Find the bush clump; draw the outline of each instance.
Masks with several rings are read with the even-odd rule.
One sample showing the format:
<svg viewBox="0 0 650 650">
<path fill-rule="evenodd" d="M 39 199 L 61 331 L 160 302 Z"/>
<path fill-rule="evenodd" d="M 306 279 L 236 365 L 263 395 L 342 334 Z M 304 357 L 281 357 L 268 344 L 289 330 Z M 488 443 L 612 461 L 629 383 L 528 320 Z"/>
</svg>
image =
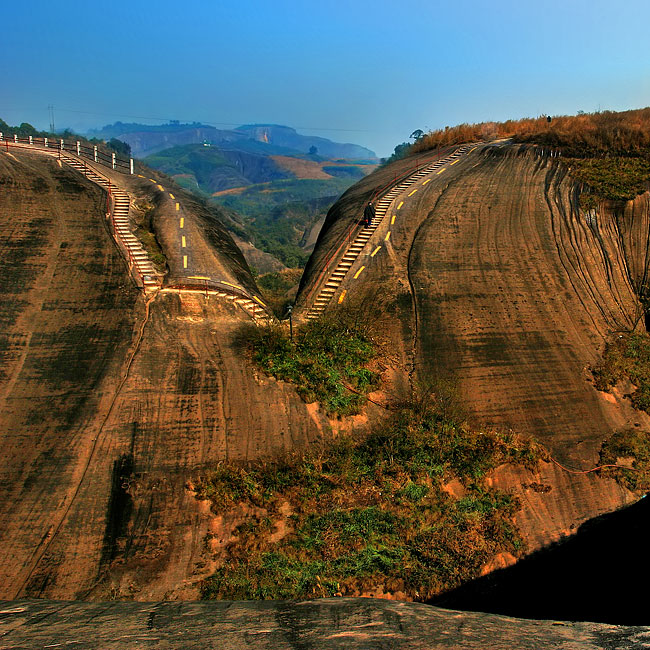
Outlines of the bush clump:
<svg viewBox="0 0 650 650">
<path fill-rule="evenodd" d="M 636 408 L 650 413 L 650 334 L 636 332 L 619 335 L 607 345 L 602 359 L 599 364 L 592 369 L 595 381 L 595 385 L 598 390 L 607 391 L 620 380 L 626 377 L 636 386 L 636 390 L 631 394 L 632 403 Z"/>
<path fill-rule="evenodd" d="M 268 375 L 295 384 L 297 392 L 307 402 L 319 401 L 329 415 L 349 415 L 358 413 L 366 401 L 365 395 L 378 384 L 379 375 L 366 366 L 377 356 L 372 334 L 367 325 L 340 314 L 329 320 L 312 322 L 296 329 L 293 340 L 286 329 L 274 325 L 263 328 L 248 328 L 243 334 L 254 363 Z"/>
<path fill-rule="evenodd" d="M 617 432 L 603 444 L 600 454 L 600 461 L 602 465 L 611 464 L 623 464 L 631 461 L 630 468 L 624 467 L 605 468 L 600 472 L 604 475 L 612 477 L 631 491 L 640 492 L 646 492 L 650 490 L 650 433 L 633 429 L 629 429 Z"/>
<path fill-rule="evenodd" d="M 519 504 L 513 496 L 486 486 L 483 479 L 487 471 L 505 462 L 532 465 L 542 456 L 537 445 L 511 434 L 472 431 L 463 423 L 441 416 L 434 396 L 427 407 L 416 401 L 402 406 L 394 416 L 370 435 L 337 440 L 314 454 L 287 457 L 275 463 L 260 463 L 246 468 L 224 465 L 195 481 L 196 498 L 211 500 L 213 511 L 221 513 L 242 505 L 259 514 L 237 528 L 235 540 L 227 547 L 227 559 L 202 586 L 203 599 L 289 599 L 366 593 L 370 590 L 399 591 L 421 601 L 474 577 L 495 554 L 503 552 L 518 556 L 524 547 L 513 520 Z M 281 520 L 288 533 L 271 543 L 270 533 Z M 452 497 L 445 486 L 454 479 L 462 485 L 460 497 Z"/>
<path fill-rule="evenodd" d="M 590 198 L 594 196 L 603 199 L 625 201 L 633 199 L 650 187 L 650 162 L 641 158 L 610 157 L 606 158 L 571 159 L 565 161 L 571 168 L 572 175 L 589 186 L 590 192 L 581 196 L 581 203 L 583 203 L 583 197 Z M 583 207 L 595 207 L 592 201 Z"/>
</svg>

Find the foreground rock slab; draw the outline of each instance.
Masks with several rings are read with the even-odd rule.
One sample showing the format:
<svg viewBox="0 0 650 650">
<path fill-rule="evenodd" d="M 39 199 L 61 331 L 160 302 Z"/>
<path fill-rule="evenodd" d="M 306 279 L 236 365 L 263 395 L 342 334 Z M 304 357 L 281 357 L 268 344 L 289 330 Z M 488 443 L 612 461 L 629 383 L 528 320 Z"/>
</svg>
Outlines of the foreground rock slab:
<svg viewBox="0 0 650 650">
<path fill-rule="evenodd" d="M 118 649 L 123 650 L 132 648 L 233 650 L 242 648 L 284 650 L 335 649 L 477 649 L 522 649 L 555 648 L 569 649 L 624 648 L 647 648 L 650 644 L 650 627 L 622 627 L 591 623 L 570 623 L 516 619 L 479 613 L 445 610 L 421 604 L 357 598 L 342 598 L 292 602 L 288 601 L 242 602 L 182 602 L 142 603 L 126 602 L 0 601 L 0 650 L 55 647 Z"/>
</svg>

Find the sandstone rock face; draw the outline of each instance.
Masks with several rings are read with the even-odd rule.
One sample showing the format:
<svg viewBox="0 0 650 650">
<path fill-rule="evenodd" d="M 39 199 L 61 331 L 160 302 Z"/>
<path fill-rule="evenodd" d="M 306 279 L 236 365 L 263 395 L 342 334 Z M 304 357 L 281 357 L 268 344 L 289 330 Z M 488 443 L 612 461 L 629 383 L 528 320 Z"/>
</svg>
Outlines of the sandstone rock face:
<svg viewBox="0 0 650 650">
<path fill-rule="evenodd" d="M 0 633 L 6 646 L 11 648 L 72 647 L 84 649 L 122 650 L 128 647 L 185 650 L 238 650 L 242 648 L 261 650 L 486 650 L 537 650 L 541 648 L 558 648 L 566 650 L 590 650 L 618 648 L 645 648 L 650 634 L 649 627 L 620 627 L 587 623 L 566 623 L 515 619 L 491 615 L 437 609 L 426 605 L 379 600 L 342 598 L 295 602 L 125 603 L 78 603 L 43 601 L 19 601 L 0 603 Z"/>
<path fill-rule="evenodd" d="M 146 600 L 198 595 L 193 585 L 209 568 L 204 561 L 205 537 L 215 516 L 192 496 L 189 479 L 225 460 L 245 461 L 319 443 L 332 434 L 327 420 L 304 404 L 291 387 L 258 375 L 243 354 L 236 334 L 250 318 L 231 302 L 211 296 L 168 293 L 145 297 L 134 287 L 105 224 L 106 196 L 84 178 L 45 156 L 24 152 L 8 155 L 0 155 L 2 268 L 2 371 L 0 375 L 0 444 L 4 453 L 0 469 L 0 597 L 108 598 L 121 596 Z M 197 266 L 250 290 L 256 286 L 242 257 L 221 225 L 179 191 Z M 124 179 L 132 198 L 155 204 L 172 283 L 182 276 L 181 250 L 177 234 L 178 217 L 172 200 L 156 202 L 156 187 L 149 179 Z"/>
<path fill-rule="evenodd" d="M 579 209 L 579 190 L 558 158 L 541 157 L 529 148 L 502 144 L 480 146 L 453 164 L 412 185 L 393 201 L 383 222 L 350 271 L 345 299 L 361 305 L 382 304 L 393 315 L 392 344 L 402 357 L 413 384 L 451 383 L 467 408 L 470 421 L 477 426 L 509 429 L 539 439 L 559 462 L 572 469 L 589 470 L 597 463 L 599 446 L 616 429 L 635 426 L 650 430 L 649 415 L 635 410 L 621 393 L 605 394 L 594 389 L 589 368 L 598 361 L 608 338 L 617 332 L 643 326 L 643 313 L 636 293 L 648 270 L 649 194 L 627 204 L 606 206 L 588 215 Z M 614 483 L 591 474 L 570 474 L 556 465 L 541 464 L 535 472 L 498 470 L 492 478 L 495 485 L 520 494 L 524 506 L 518 518 L 531 550 L 562 538 L 587 519 L 630 503 L 635 497 Z M 296 299 L 299 314 L 324 281 L 323 265 L 336 265 L 336 252 L 350 227 L 359 219 L 364 203 L 395 178 L 427 160 L 422 156 L 381 168 L 352 187 L 330 211 Z M 536 491 L 526 486 L 547 484 L 550 489 Z M 361 265 L 364 273 L 353 279 Z"/>
</svg>

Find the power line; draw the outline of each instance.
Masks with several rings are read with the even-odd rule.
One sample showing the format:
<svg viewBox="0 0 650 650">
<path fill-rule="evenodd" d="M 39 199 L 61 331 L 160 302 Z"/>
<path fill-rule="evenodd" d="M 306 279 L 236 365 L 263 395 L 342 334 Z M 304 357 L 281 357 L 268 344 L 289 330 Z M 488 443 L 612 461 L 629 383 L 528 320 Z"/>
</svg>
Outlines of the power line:
<svg viewBox="0 0 650 650">
<path fill-rule="evenodd" d="M 57 108 L 57 111 L 71 113 L 99 116 L 114 119 L 118 118 L 123 119 L 135 119 L 165 122 L 177 121 L 181 122 L 184 120 L 177 120 L 177 118 L 166 118 L 149 116 L 101 113 L 74 109 Z M 302 126 L 295 126 L 294 129 L 301 130 L 362 133 L 376 133 L 376 130 L 324 127 Z M 208 121 L 202 121 L 199 123 L 209 126 L 226 126 L 231 127 L 242 126 L 241 122 L 237 123 L 216 122 Z M 50 117 L 53 123 L 53 106 L 49 105 Z M 21 109 L 14 109 L 0 108 L 1 111 L 9 110 L 13 111 Z M 186 123 L 191 123 L 191 120 L 185 120 Z M 25 110 L 38 110 L 36 109 L 22 109 Z"/>
</svg>

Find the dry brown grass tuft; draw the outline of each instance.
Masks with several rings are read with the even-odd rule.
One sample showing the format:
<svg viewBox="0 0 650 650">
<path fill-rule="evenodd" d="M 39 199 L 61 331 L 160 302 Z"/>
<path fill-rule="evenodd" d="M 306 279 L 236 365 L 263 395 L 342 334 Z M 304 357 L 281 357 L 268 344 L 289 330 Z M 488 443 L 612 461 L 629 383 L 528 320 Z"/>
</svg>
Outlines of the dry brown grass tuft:
<svg viewBox="0 0 650 650">
<path fill-rule="evenodd" d="M 550 123 L 545 116 L 500 122 L 488 122 L 476 124 L 464 124 L 429 133 L 416 142 L 411 149 L 413 153 L 446 146 L 481 140 L 491 140 L 501 138 L 513 138 L 516 142 L 532 143 L 562 149 L 564 155 L 576 157 L 590 157 L 604 155 L 650 156 L 650 108 L 620 112 L 606 111 L 594 113 L 553 117 Z"/>
</svg>

